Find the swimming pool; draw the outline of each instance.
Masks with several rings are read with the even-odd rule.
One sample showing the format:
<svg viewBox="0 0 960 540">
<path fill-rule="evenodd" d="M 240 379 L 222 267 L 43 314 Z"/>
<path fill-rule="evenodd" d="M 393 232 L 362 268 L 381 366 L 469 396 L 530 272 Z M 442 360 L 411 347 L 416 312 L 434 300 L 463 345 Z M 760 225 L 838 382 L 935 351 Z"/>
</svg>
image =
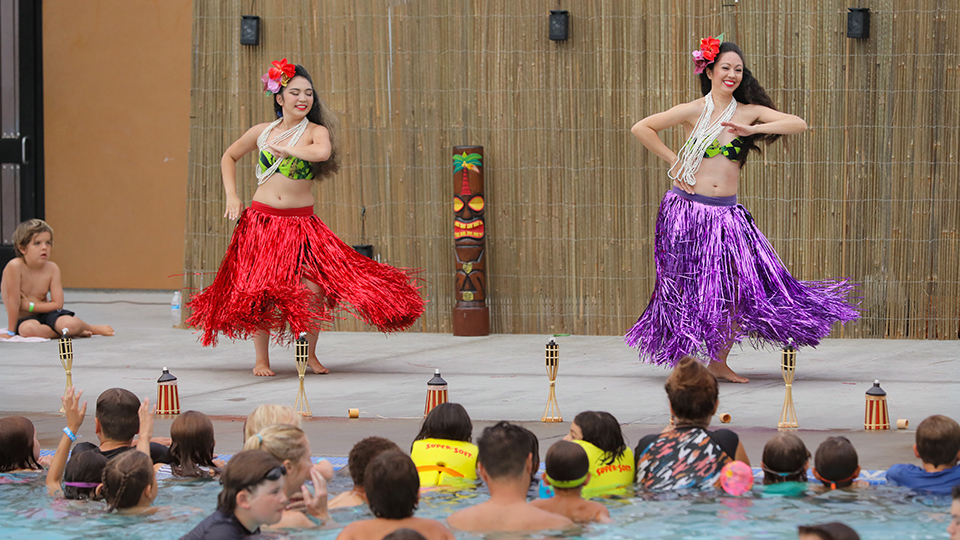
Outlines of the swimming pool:
<svg viewBox="0 0 960 540">
<path fill-rule="evenodd" d="M 656 539 L 703 538 L 726 539 L 796 539 L 796 525 L 842 520 L 856 529 L 863 539 L 945 539 L 949 499 L 914 496 L 902 488 L 876 486 L 853 492 L 833 492 L 798 498 L 767 498 L 762 496 L 762 486 L 755 486 L 751 494 L 741 497 L 728 497 L 711 494 L 659 495 L 641 494 L 629 497 L 605 499 L 615 524 L 589 527 L 560 536 L 564 538 L 617 539 L 645 538 Z M 102 503 L 82 503 L 50 500 L 41 481 L 0 485 L 0 537 L 37 540 L 79 538 L 147 538 L 156 539 L 179 538 L 214 510 L 220 487 L 216 481 L 162 480 L 155 506 L 160 509 L 152 516 L 130 517 L 104 513 Z M 442 520 L 456 509 L 486 500 L 487 492 L 483 488 L 464 492 L 424 491 L 417 516 Z M 333 511 L 340 526 L 356 520 L 372 517 L 366 508 Z M 298 539 L 334 539 L 340 530 L 336 529 L 296 531 L 288 536 Z M 331 495 L 349 489 L 351 482 L 345 471 L 339 471 L 330 485 Z M 467 533 L 457 533 L 457 539 L 481 538 Z"/>
</svg>

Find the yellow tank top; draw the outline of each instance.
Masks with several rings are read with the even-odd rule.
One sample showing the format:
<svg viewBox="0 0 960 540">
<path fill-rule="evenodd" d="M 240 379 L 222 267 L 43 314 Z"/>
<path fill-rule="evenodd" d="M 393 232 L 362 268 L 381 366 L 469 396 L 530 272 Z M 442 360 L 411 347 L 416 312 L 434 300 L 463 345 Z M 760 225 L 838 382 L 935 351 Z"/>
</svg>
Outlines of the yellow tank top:
<svg viewBox="0 0 960 540">
<path fill-rule="evenodd" d="M 608 493 L 618 488 L 630 485 L 634 482 L 635 474 L 635 464 L 633 451 L 628 447 L 622 455 L 612 464 L 603 464 L 604 451 L 591 443 L 581 440 L 574 440 L 573 442 L 583 447 L 587 454 L 590 464 L 590 478 L 583 491 L 583 496 L 588 497 L 604 493 Z"/>
<path fill-rule="evenodd" d="M 411 457 L 417 467 L 420 479 L 420 488 L 444 485 L 456 485 L 463 482 L 477 480 L 476 467 L 478 450 L 476 445 L 468 442 L 442 439 L 424 439 L 413 442 Z"/>
</svg>

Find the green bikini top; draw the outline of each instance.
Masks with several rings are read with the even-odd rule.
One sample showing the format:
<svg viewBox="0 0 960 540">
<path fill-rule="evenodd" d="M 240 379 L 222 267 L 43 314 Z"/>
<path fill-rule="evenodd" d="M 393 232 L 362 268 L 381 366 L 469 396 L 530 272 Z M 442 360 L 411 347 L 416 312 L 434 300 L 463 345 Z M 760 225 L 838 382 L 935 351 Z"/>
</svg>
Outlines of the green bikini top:
<svg viewBox="0 0 960 540">
<path fill-rule="evenodd" d="M 721 146 L 716 138 L 704 151 L 704 158 L 710 158 L 722 154 L 733 161 L 737 161 L 744 146 L 744 141 L 740 137 L 736 137 L 728 144 Z"/>
<path fill-rule="evenodd" d="M 276 171 L 291 179 L 298 180 L 312 180 L 314 177 L 311 164 L 293 156 L 289 156 L 283 160 Z M 258 163 L 261 173 L 270 168 L 276 160 L 276 157 L 266 151 L 260 151 Z"/>
</svg>

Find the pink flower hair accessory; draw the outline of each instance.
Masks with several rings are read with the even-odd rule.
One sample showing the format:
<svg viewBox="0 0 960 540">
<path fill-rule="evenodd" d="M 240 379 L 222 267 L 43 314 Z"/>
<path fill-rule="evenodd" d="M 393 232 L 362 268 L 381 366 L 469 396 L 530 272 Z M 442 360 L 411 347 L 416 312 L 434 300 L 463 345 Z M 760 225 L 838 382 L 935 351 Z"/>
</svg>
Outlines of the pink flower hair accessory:
<svg viewBox="0 0 960 540">
<path fill-rule="evenodd" d="M 272 62 L 272 66 L 261 78 L 263 85 L 263 90 L 268 93 L 275 94 L 279 92 L 289 81 L 295 74 L 296 69 L 294 65 L 288 63 L 286 58 L 281 60 Z"/>
<path fill-rule="evenodd" d="M 700 48 L 692 52 L 693 59 L 695 67 L 695 74 L 701 74 L 708 66 L 714 62 L 719 52 L 720 45 L 725 34 L 720 34 L 716 39 L 712 36 L 701 39 Z"/>
</svg>

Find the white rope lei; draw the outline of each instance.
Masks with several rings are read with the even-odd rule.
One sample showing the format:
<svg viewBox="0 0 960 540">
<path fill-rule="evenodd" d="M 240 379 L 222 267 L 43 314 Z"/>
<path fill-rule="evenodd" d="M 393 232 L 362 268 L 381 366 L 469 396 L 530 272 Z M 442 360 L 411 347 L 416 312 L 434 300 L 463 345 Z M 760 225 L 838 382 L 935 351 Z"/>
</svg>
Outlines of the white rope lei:
<svg viewBox="0 0 960 540">
<path fill-rule="evenodd" d="M 292 147 L 296 145 L 305 131 L 308 124 L 308 120 L 305 116 L 297 126 L 283 132 L 272 140 L 270 144 L 276 144 L 289 138 L 288 147 Z M 278 169 L 283 160 L 279 159 L 275 159 L 274 163 L 267 169 L 261 172 L 258 166 L 255 170 L 258 181 L 258 185 L 265 183 Z M 267 140 L 271 131 L 283 120 L 280 118 L 268 125 L 261 135 L 257 139 L 258 149 L 263 152 L 269 152 Z"/>
<path fill-rule="evenodd" d="M 684 144 L 679 154 L 677 162 L 668 170 L 668 176 L 673 180 L 679 179 L 689 185 L 695 185 L 696 181 L 694 175 L 699 168 L 705 151 L 717 138 L 724 128 L 721 124 L 732 119 L 737 107 L 737 100 L 731 97 L 730 103 L 716 121 L 709 123 L 715 108 L 711 93 L 705 95 L 705 105 L 697 122 L 690 136 Z"/>
</svg>

